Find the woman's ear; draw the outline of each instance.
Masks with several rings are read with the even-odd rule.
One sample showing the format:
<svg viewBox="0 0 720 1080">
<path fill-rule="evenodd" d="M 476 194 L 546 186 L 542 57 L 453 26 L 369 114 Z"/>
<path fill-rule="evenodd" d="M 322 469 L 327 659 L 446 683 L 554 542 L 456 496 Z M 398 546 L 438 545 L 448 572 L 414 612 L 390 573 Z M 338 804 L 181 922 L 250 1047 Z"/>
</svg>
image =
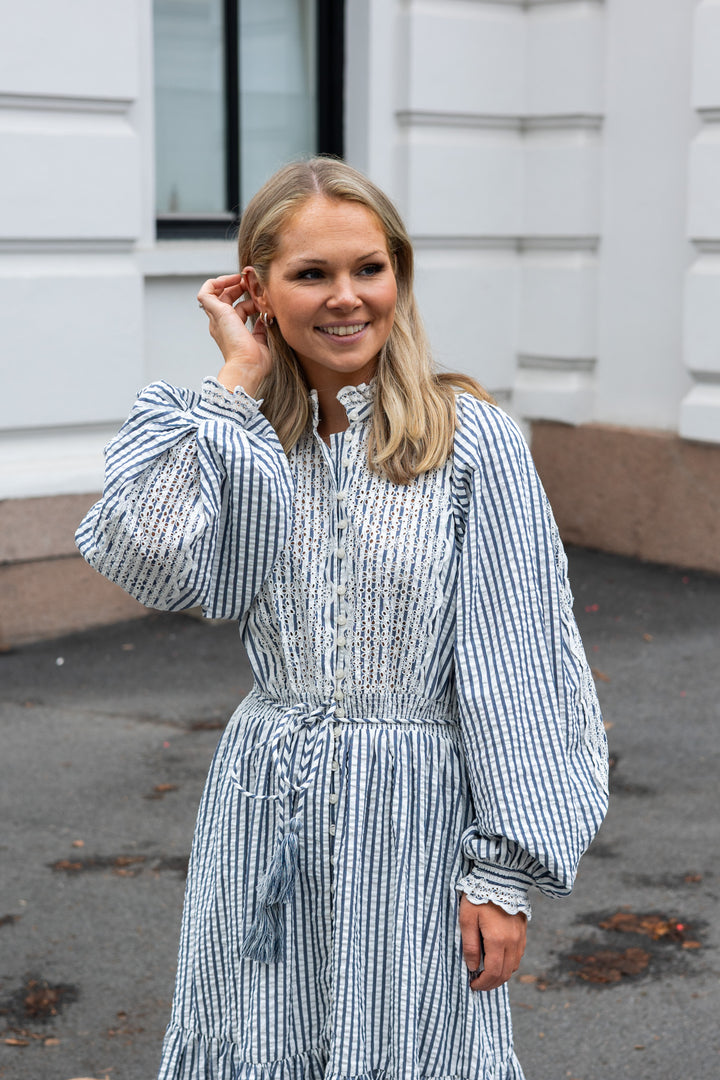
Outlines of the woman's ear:
<svg viewBox="0 0 720 1080">
<path fill-rule="evenodd" d="M 252 299 L 255 303 L 259 311 L 266 311 L 269 317 L 273 312 L 267 310 L 267 299 L 265 286 L 261 283 L 253 266 L 245 266 L 242 271 L 246 278 L 248 286 L 248 291 Z"/>
</svg>

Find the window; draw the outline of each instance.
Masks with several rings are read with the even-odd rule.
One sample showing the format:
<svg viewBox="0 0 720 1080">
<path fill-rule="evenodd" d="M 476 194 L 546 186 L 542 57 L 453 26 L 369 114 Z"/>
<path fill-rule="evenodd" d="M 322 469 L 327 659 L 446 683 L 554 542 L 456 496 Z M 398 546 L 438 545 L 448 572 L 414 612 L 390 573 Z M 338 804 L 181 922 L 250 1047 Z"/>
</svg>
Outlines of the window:
<svg viewBox="0 0 720 1080">
<path fill-rule="evenodd" d="M 241 206 L 280 165 L 302 154 L 318 152 L 342 153 L 343 0 L 154 0 L 156 167 L 158 237 L 224 237 L 233 230 Z"/>
</svg>

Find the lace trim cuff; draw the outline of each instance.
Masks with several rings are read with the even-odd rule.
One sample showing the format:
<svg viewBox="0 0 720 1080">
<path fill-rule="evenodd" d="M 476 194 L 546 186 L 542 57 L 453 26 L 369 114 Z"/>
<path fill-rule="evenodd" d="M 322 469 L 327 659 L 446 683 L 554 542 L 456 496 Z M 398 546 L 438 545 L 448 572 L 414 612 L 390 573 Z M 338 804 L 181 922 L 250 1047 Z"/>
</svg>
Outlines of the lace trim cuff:
<svg viewBox="0 0 720 1080">
<path fill-rule="evenodd" d="M 457 891 L 463 892 L 471 903 L 478 905 L 492 902 L 511 915 L 524 913 L 529 921 L 532 916 L 532 910 L 528 898 L 527 888 L 507 882 L 503 883 L 491 880 L 480 870 L 476 869 L 459 881 L 456 886 Z"/>
<path fill-rule="evenodd" d="M 239 384 L 233 392 L 221 384 L 213 377 L 207 377 L 203 380 L 201 395 L 201 408 L 204 413 L 214 416 L 230 417 L 248 422 L 257 417 L 263 399 L 253 399 Z"/>
</svg>

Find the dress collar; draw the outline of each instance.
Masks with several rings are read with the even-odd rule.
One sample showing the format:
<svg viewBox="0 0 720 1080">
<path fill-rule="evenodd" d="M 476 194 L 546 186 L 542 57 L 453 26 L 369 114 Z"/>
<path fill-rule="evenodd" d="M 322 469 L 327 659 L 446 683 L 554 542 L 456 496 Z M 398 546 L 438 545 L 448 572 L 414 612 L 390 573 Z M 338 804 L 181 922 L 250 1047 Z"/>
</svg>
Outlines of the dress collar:
<svg viewBox="0 0 720 1080">
<path fill-rule="evenodd" d="M 357 385 L 350 385 L 340 388 L 336 395 L 337 399 L 344 407 L 350 424 L 362 421 L 368 418 L 372 410 L 375 393 L 375 380 Z M 319 408 L 317 391 L 311 389 L 310 398 L 313 420 L 313 427 L 316 431 L 319 420 Z"/>
</svg>

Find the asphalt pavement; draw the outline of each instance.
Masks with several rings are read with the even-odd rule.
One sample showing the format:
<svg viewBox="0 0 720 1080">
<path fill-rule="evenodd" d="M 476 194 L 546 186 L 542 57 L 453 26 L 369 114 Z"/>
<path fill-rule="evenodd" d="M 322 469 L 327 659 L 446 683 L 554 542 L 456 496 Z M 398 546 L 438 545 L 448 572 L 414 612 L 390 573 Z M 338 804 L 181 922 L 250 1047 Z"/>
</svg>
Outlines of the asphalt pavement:
<svg viewBox="0 0 720 1080">
<path fill-rule="evenodd" d="M 197 806 L 209 761 L 224 724 L 252 682 L 234 624 L 206 624 L 181 614 L 152 617 L 18 649 L 0 657 L 0 1072 L 1 1080 L 154 1080 L 171 998 L 185 874 Z M 716 1080 L 720 1075 L 720 997 L 717 920 L 719 879 L 720 578 L 576 549 L 569 554 L 578 620 L 598 685 L 613 757 L 611 810 L 584 862 L 571 898 L 550 902 L 536 893 L 527 954 L 512 987 L 517 1050 L 529 1080 Z"/>
</svg>

